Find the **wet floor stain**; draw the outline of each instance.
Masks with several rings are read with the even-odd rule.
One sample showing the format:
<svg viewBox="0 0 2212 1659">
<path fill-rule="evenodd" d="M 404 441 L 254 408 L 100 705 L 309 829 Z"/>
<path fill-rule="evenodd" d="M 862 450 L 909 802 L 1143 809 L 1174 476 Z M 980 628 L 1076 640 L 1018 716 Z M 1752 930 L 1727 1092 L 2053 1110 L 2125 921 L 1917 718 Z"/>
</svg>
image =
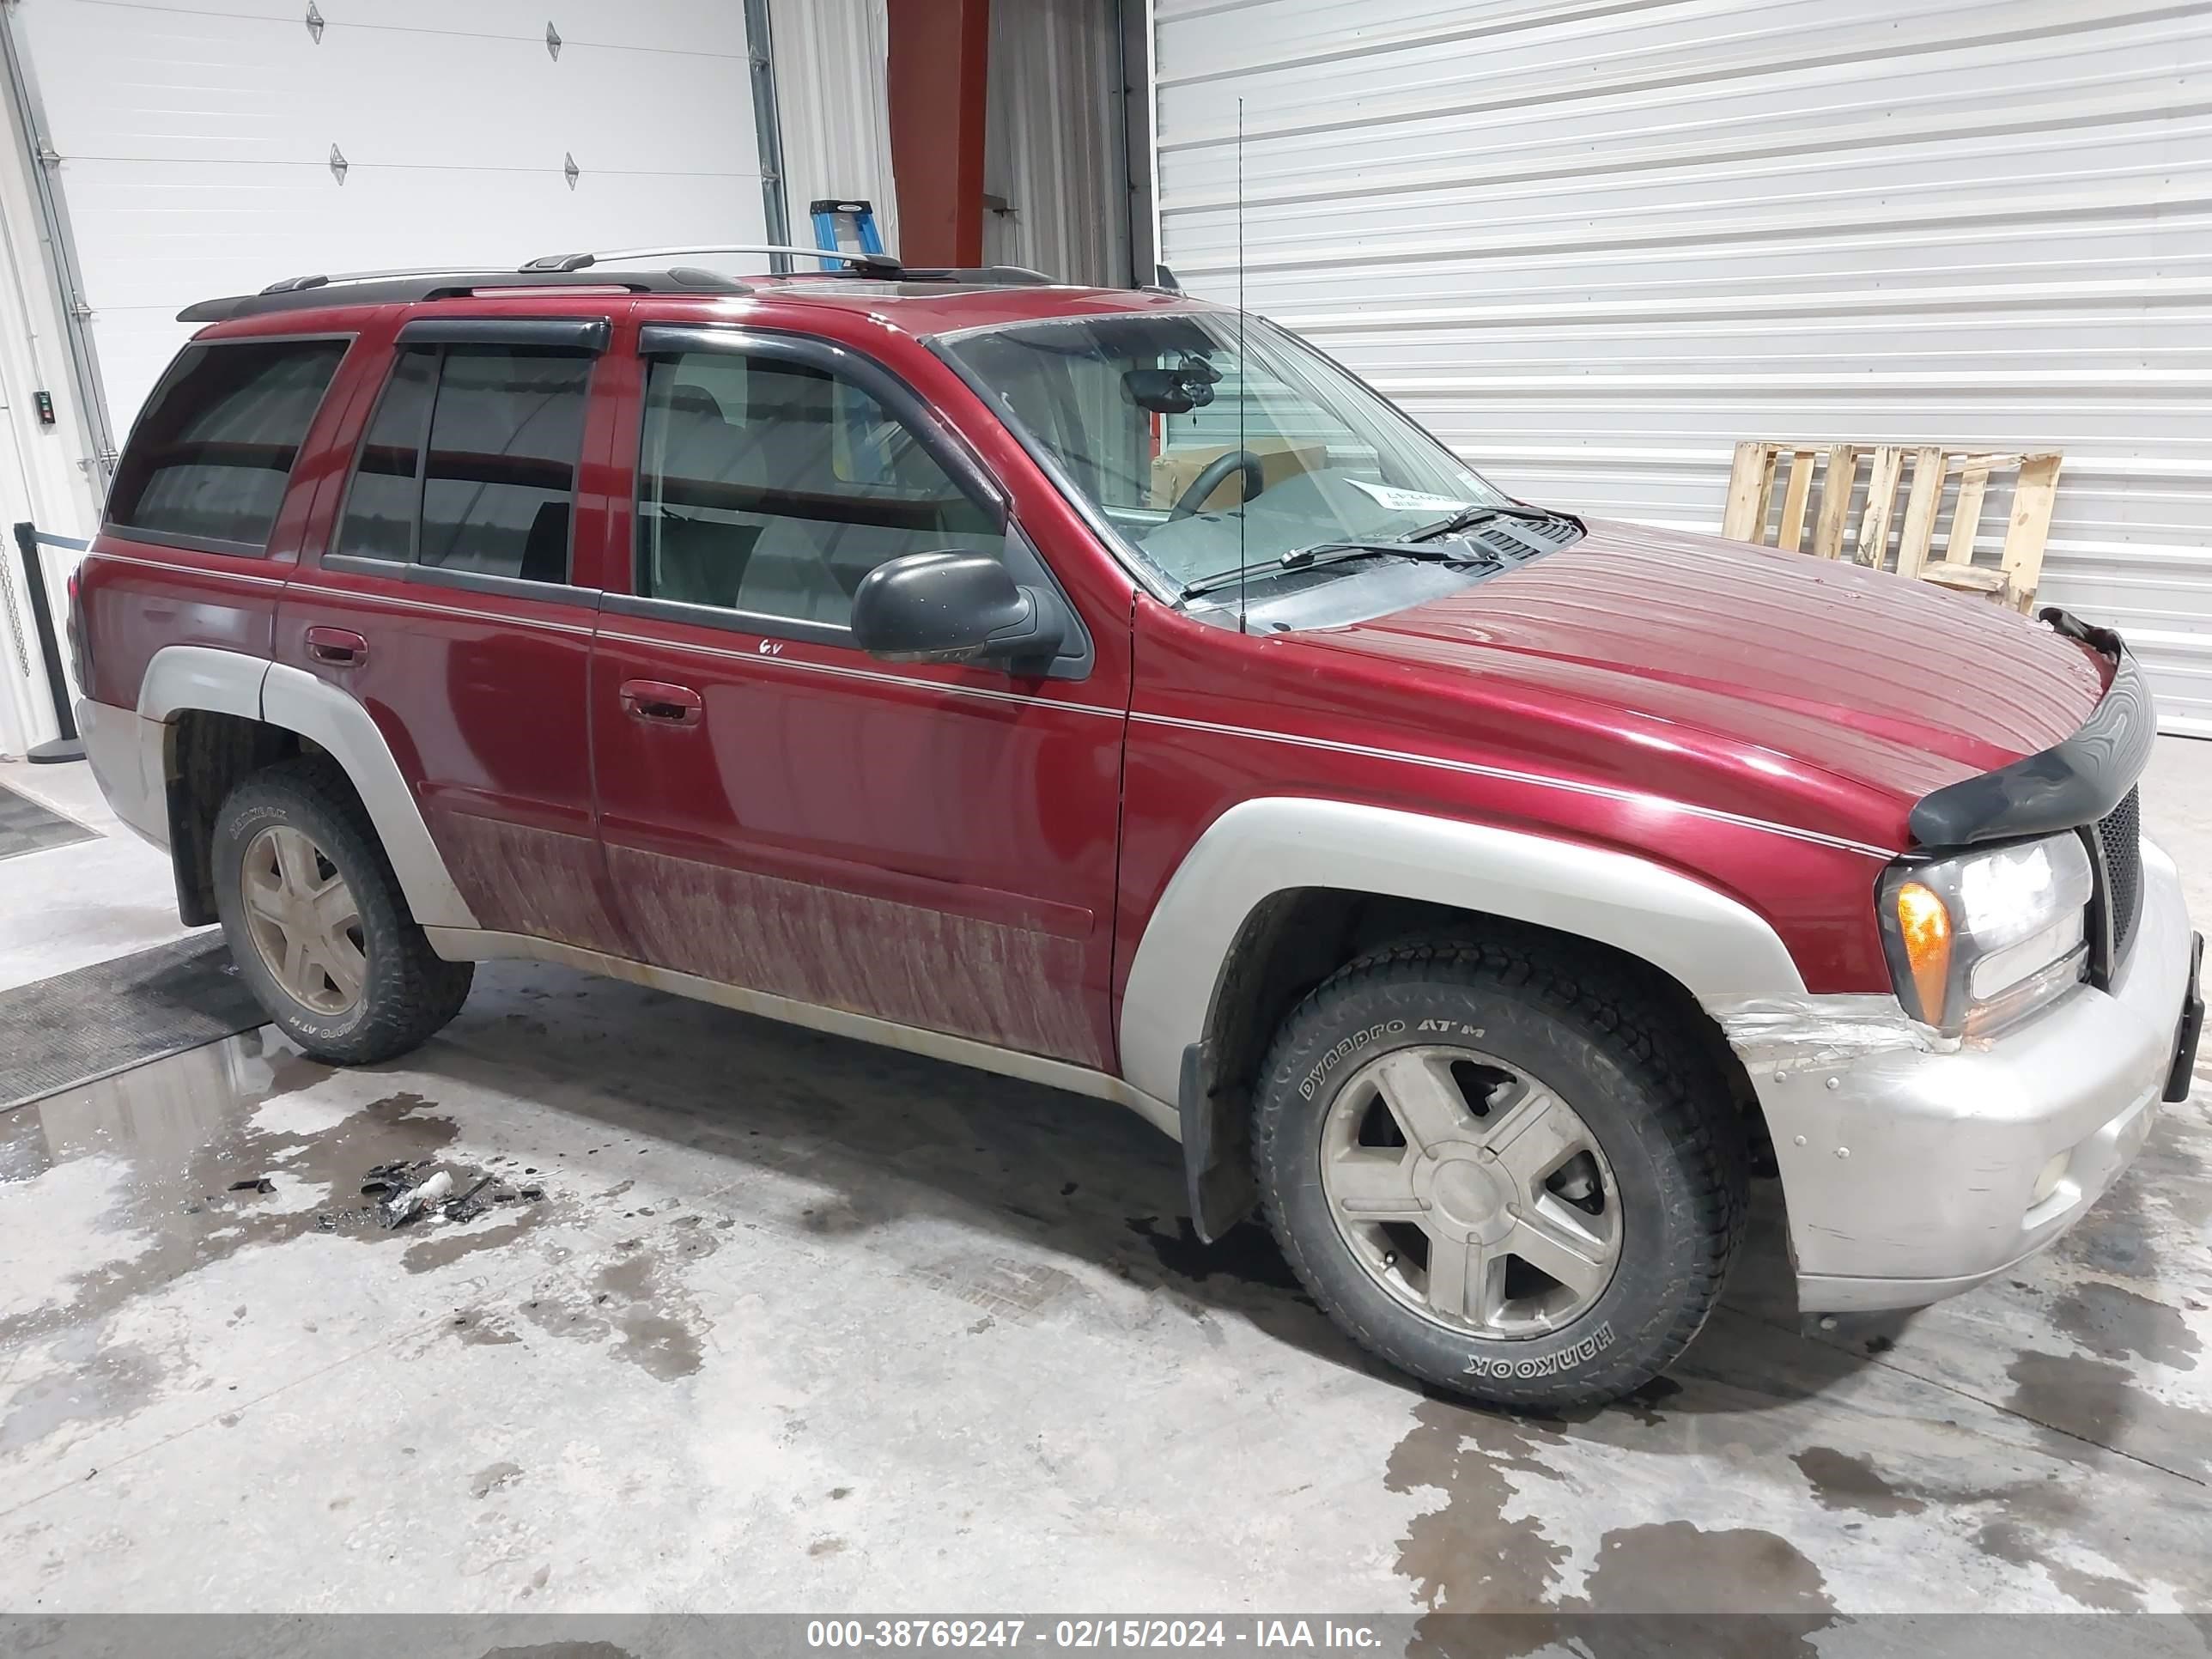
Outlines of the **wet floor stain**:
<svg viewBox="0 0 2212 1659">
<path fill-rule="evenodd" d="M 1669 1637 L 1709 1655 L 1784 1655 L 1816 1659 L 1812 1634 L 1838 1621 L 1824 1577 L 1814 1562 L 1786 1538 L 1754 1528 L 1705 1530 L 1683 1520 L 1606 1530 L 1578 1591 L 1567 1595 L 1564 1575 L 1571 1551 L 1537 1518 L 1543 1504 L 1516 1502 L 1514 1474 L 1532 1478 L 1540 1489 L 1558 1478 L 1537 1452 L 1568 1449 L 1571 1434 L 1545 1419 L 1504 1417 L 1433 1396 L 1413 1408 L 1414 1426 L 1393 1452 L 1384 1478 L 1389 1490 L 1443 1501 L 1415 1517 L 1398 1545 L 1397 1568 L 1428 1612 L 1410 1651 L 1423 1655 L 1460 1654 L 1472 1639 L 1488 1659 L 1580 1649 L 1589 1638 L 1620 1632 L 1606 1622 L 1619 1613 L 1723 1615 Z M 1503 1614 L 1469 1629 L 1455 1614 Z"/>
<path fill-rule="evenodd" d="M 1849 1510 L 1872 1516 L 1887 1516 L 1918 1514 L 1926 1508 L 1924 1501 L 1881 1476 L 1869 1456 L 1849 1455 L 1828 1447 L 1814 1447 L 1796 1454 L 1792 1459 L 1807 1480 L 1815 1501 L 1827 1510 Z"/>
<path fill-rule="evenodd" d="M 30 1446 L 64 1427 L 126 1417 L 151 1398 L 163 1374 L 160 1364 L 144 1347 L 133 1344 L 107 1344 L 100 1323 L 90 1322 L 67 1332 L 53 1346 L 53 1369 L 20 1385 L 8 1399 L 4 1415 L 0 1415 L 0 1453 Z"/>
<path fill-rule="evenodd" d="M 1975 1542 L 1983 1553 L 2020 1565 L 2037 1566 L 2048 1574 L 2055 1586 L 2076 1602 L 2105 1612 L 2140 1612 L 2145 1604 L 2139 1589 L 2122 1579 L 2084 1570 L 2055 1559 L 2049 1546 L 2014 1520 L 1993 1519 L 1976 1533 Z"/>
<path fill-rule="evenodd" d="M 670 1381 L 697 1373 L 703 1363 L 701 1333 L 694 1321 L 686 1318 L 658 1257 L 641 1249 L 600 1270 L 596 1280 L 601 1299 L 616 1304 L 611 1318 L 617 1338 L 616 1353 L 660 1380 Z"/>
<path fill-rule="evenodd" d="M 1255 1222 L 1240 1223 L 1213 1244 L 1201 1243 L 1189 1218 L 1146 1216 L 1129 1218 L 1127 1228 L 1149 1245 L 1162 1269 L 1176 1277 L 1201 1283 L 1218 1275 L 1255 1287 L 1289 1292 L 1302 1300 L 1308 1299 L 1304 1288 L 1285 1259 L 1272 1234 Z"/>
<path fill-rule="evenodd" d="M 113 1313 L 131 1299 L 245 1250 L 317 1234 L 365 1246 L 406 1249 L 420 1234 L 368 1224 L 331 1229 L 320 1218 L 326 1211 L 360 1207 L 359 1187 L 365 1171 L 390 1158 L 436 1158 L 456 1140 L 458 1126 L 424 1096 L 399 1091 L 346 1113 L 322 1129 L 265 1128 L 253 1120 L 258 1109 L 329 1079 L 332 1069 L 287 1052 L 270 1060 L 261 1087 L 234 1090 L 213 1114 L 201 1101 L 199 1133 L 173 1152 L 163 1145 L 161 1101 L 148 1110 L 158 1127 L 153 1137 L 140 1134 L 129 1102 L 119 1113 L 98 1096 L 71 1096 L 18 1110 L 0 1120 L 0 1138 L 20 1147 L 44 1144 L 46 1167 L 73 1157 L 106 1155 L 125 1159 L 128 1173 L 94 1224 L 102 1234 L 128 1237 L 136 1247 L 125 1256 L 68 1274 L 65 1288 L 46 1302 L 0 1317 L 0 1346 L 35 1338 Z M 508 1240 L 538 1224 L 538 1206 L 509 1228 L 453 1227 L 447 1260 Z M 231 1191 L 242 1170 L 252 1173 L 257 1187 Z M 19 1155 L 10 1162 L 19 1170 L 31 1160 Z M 249 1068 L 259 1057 L 240 1051 Z"/>
<path fill-rule="evenodd" d="M 2108 1360 L 2142 1359 L 2179 1370 L 2194 1370 L 2203 1345 L 2179 1310 L 2130 1290 L 2100 1282 L 2085 1282 L 2071 1288 L 2055 1301 L 2051 1316 L 2053 1324 L 2095 1356 Z"/>
<path fill-rule="evenodd" d="M 2044 1437 L 2047 1449 L 2075 1462 L 2094 1462 L 2108 1447 L 2200 1484 L 2212 1478 L 2212 1413 L 2172 1404 L 2148 1392 L 2128 1365 L 2116 1361 L 2028 1350 L 2019 1354 L 2006 1371 L 2014 1386 L 2007 1407 L 2050 1432 Z"/>
<path fill-rule="evenodd" d="M 1629 1528 L 1605 1534 L 1577 1610 L 1599 1613 L 1762 1614 L 1769 1638 L 1787 1632 L 1802 1638 L 1832 1623 L 1834 1611 L 1822 1573 L 1794 1544 L 1770 1531 L 1753 1528 L 1705 1530 L 1681 1520 Z M 1801 1639 L 1798 1650 L 1810 1656 L 1818 1650 Z M 1769 1645 L 1764 1651 L 1788 1651 Z"/>
<path fill-rule="evenodd" d="M 689 1224 L 698 1218 L 680 1215 L 670 1218 L 659 1231 L 621 1242 L 617 1259 L 599 1269 L 580 1292 L 563 1284 L 542 1285 L 525 1296 L 514 1310 L 521 1319 L 547 1334 L 561 1340 L 607 1345 L 610 1354 L 665 1382 L 694 1376 L 703 1368 L 711 1322 L 684 1287 L 680 1275 L 685 1267 L 715 1253 L 720 1244 L 718 1231 Z"/>
<path fill-rule="evenodd" d="M 1398 1546 L 1396 1567 L 1422 1605 L 1437 1613 L 1525 1612 L 1547 1607 L 1568 1550 L 1548 1539 L 1533 1516 L 1507 1520 L 1503 1514 L 1516 1494 L 1510 1473 L 1547 1474 L 1531 1455 L 1532 1442 L 1546 1432 L 1540 1428 L 1433 1397 L 1413 1408 L 1414 1426 L 1391 1454 L 1383 1478 L 1388 1491 L 1427 1498 L 1441 1493 L 1442 1502 L 1414 1519 Z"/>
<path fill-rule="evenodd" d="M 569 1207 L 559 1200 L 501 1206 L 462 1223 L 432 1215 L 386 1231 L 360 1189 L 369 1170 L 398 1159 L 447 1161 L 460 1133 L 456 1120 L 426 1094 L 398 1089 L 362 1105 L 297 1099 L 334 1077 L 333 1070 L 252 1032 L 0 1115 L 0 1189 L 22 1205 L 11 1224 L 41 1229 L 57 1240 L 44 1257 L 24 1261 L 0 1291 L 0 1355 L 38 1350 L 0 1394 L 0 1452 L 19 1451 L 134 1414 L 182 1386 L 208 1387 L 188 1332 L 179 1345 L 117 1341 L 110 1333 L 148 1297 L 241 1255 L 313 1237 L 324 1248 L 380 1249 L 412 1274 L 511 1247 Z M 459 1311 L 452 1332 L 467 1344 L 499 1346 L 520 1340 L 504 1320 L 474 1321 Z M 315 1334 L 313 1310 L 232 1309 L 224 1328 L 274 1320 Z M 64 1193 L 84 1194 L 73 1211 Z"/>
</svg>

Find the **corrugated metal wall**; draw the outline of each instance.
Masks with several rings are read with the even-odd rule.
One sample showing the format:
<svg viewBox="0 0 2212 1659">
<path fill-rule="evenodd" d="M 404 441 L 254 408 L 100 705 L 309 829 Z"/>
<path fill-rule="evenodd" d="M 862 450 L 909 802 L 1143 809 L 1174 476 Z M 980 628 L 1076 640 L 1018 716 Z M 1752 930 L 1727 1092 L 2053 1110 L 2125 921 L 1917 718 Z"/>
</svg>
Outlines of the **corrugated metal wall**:
<svg viewBox="0 0 2212 1659">
<path fill-rule="evenodd" d="M 991 15 L 984 187 L 1006 208 L 985 214 L 985 261 L 1032 267 L 1067 283 L 1116 286 L 1128 282 L 1118 7 L 1114 0 L 997 0 Z"/>
<path fill-rule="evenodd" d="M 1940 8 L 1862 0 L 1157 0 L 1158 155 L 1164 258 L 1193 290 L 1227 298 L 1236 291 L 1236 105 L 1243 98 L 1247 300 L 1352 364 L 1510 489 L 1602 514 L 1717 531 L 1732 442 L 1747 437 L 2058 447 L 2067 455 L 2042 597 L 2120 628 L 2154 665 L 2170 727 L 2212 731 L 2212 8 L 2114 0 L 2015 0 Z"/>
<path fill-rule="evenodd" d="M 851 196 L 870 200 L 884 248 L 898 250 L 897 212 L 893 179 L 886 85 L 888 31 L 885 0 L 771 0 L 770 15 L 790 234 L 803 246 L 815 242 L 807 208 L 812 199 Z"/>
</svg>

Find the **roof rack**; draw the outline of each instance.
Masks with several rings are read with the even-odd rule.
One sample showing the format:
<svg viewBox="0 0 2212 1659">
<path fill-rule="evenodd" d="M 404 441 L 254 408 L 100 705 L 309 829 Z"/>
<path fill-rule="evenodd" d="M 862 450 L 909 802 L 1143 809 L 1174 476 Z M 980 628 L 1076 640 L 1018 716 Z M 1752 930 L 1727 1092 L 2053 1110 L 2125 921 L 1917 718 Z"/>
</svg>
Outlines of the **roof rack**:
<svg viewBox="0 0 2212 1659">
<path fill-rule="evenodd" d="M 891 256 L 864 251 L 825 249 L 790 245 L 751 244 L 651 247 L 540 256 L 521 268 L 526 271 L 575 272 L 605 262 L 654 259 L 712 254 L 777 254 L 836 263 L 844 269 L 822 271 L 823 276 L 854 276 L 906 281 L 961 283 L 996 286 L 1049 284 L 1055 279 L 1027 268 L 1003 265 L 968 268 L 923 268 L 905 265 Z"/>
<path fill-rule="evenodd" d="M 1027 268 L 1008 265 L 976 267 L 906 268 L 901 278 L 906 281 L 938 281 L 981 286 L 1012 287 L 1054 284 L 1059 280 L 1047 274 Z"/>
<path fill-rule="evenodd" d="M 520 268 L 525 272 L 552 271 L 574 272 L 605 262 L 668 258 L 686 256 L 741 253 L 781 255 L 838 261 L 860 272 L 873 276 L 900 276 L 904 270 L 897 260 L 884 254 L 805 247 L 790 245 L 750 244 L 677 246 L 552 254 L 532 258 Z"/>
<path fill-rule="evenodd" d="M 465 296 L 478 289 L 617 287 L 636 293 L 740 295 L 750 291 L 746 285 L 720 273 L 683 268 L 660 271 L 611 271 L 583 275 L 559 270 L 446 270 L 319 274 L 285 279 L 254 295 L 210 299 L 193 303 L 177 314 L 179 322 L 208 323 L 271 313 L 338 304 L 390 304 Z"/>
<path fill-rule="evenodd" d="M 1024 286 L 1051 283 L 1055 279 L 1030 269 L 1005 265 L 969 268 L 911 268 L 882 254 L 766 244 L 745 244 L 623 249 L 541 256 L 516 269 L 475 270 L 433 266 L 300 275 L 281 279 L 254 294 L 199 301 L 178 313 L 179 322 L 204 323 L 324 305 L 404 303 L 465 295 L 478 289 L 613 286 L 646 294 L 744 294 L 753 290 L 733 277 L 696 267 L 677 266 L 664 270 L 597 269 L 604 263 L 716 254 L 783 254 L 809 258 L 842 266 L 821 275 L 987 286 Z"/>
<path fill-rule="evenodd" d="M 305 290 L 336 283 L 449 274 L 455 269 L 452 264 L 440 266 L 413 267 L 336 273 L 317 273 L 284 278 L 271 283 L 258 292 L 261 295 L 267 295 Z"/>
</svg>

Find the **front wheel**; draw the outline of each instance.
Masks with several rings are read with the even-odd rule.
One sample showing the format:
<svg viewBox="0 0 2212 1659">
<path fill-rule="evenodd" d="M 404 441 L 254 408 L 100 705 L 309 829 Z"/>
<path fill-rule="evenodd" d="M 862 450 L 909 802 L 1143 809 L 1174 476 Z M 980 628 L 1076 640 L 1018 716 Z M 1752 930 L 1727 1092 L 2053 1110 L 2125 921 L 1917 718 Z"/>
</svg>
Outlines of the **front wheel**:
<svg viewBox="0 0 2212 1659">
<path fill-rule="evenodd" d="M 1666 1040 L 1667 1016 L 1637 988 L 1583 972 L 1573 957 L 1472 945 L 1404 947 L 1353 963 L 1317 988 L 1286 1020 L 1270 1054 L 1254 1121 L 1255 1171 L 1268 1218 L 1286 1257 L 1322 1306 L 1360 1345 L 1423 1380 L 1491 1403 L 1557 1408 L 1614 1399 L 1657 1376 L 1686 1348 L 1716 1303 L 1745 1214 L 1747 1177 L 1741 1133 L 1727 1094 Z"/>
<path fill-rule="evenodd" d="M 212 846 L 216 904 L 233 957 L 272 1020 L 309 1054 L 337 1064 L 367 1064 L 394 1057 L 419 1045 L 459 1012 L 472 982 L 472 964 L 439 959 L 411 915 L 371 823 L 331 762 L 318 757 L 286 762 L 252 775 L 234 788 L 216 813 Z"/>
</svg>

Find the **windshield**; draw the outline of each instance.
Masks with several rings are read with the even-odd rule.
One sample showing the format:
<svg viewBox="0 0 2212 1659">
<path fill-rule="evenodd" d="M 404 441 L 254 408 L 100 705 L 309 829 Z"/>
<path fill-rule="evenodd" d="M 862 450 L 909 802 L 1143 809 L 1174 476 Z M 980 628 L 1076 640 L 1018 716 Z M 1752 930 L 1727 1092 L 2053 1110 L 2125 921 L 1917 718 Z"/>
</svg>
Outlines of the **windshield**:
<svg viewBox="0 0 2212 1659">
<path fill-rule="evenodd" d="M 944 347 L 1130 544 L 1179 588 L 1246 563 L 1265 567 L 1295 551 L 1343 542 L 1395 542 L 1471 506 L 1504 504 L 1508 499 L 1392 405 L 1291 335 L 1248 315 L 1240 350 L 1235 313 L 1123 314 L 1004 327 L 951 339 Z"/>
</svg>

